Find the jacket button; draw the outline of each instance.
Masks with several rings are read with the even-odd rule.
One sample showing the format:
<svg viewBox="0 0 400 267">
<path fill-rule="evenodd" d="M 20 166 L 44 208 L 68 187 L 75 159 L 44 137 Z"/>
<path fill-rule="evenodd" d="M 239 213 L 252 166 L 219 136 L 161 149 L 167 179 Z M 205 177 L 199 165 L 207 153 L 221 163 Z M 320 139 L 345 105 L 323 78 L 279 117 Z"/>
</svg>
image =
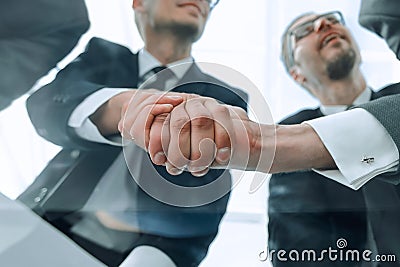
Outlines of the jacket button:
<svg viewBox="0 0 400 267">
<path fill-rule="evenodd" d="M 48 191 L 49 190 L 45 187 L 44 187 L 40 189 L 38 196 L 34 198 L 34 202 L 37 203 L 41 201 L 46 195 Z"/>
<path fill-rule="evenodd" d="M 80 153 L 80 151 L 78 150 L 72 150 L 70 154 L 71 158 L 75 159 L 79 157 Z"/>
</svg>

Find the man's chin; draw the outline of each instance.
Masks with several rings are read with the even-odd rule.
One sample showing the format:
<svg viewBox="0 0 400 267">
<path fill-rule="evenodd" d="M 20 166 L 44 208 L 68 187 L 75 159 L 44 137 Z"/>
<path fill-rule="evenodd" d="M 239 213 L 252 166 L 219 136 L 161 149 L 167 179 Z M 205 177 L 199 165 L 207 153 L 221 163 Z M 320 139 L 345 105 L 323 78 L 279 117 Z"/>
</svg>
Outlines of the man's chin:
<svg viewBox="0 0 400 267">
<path fill-rule="evenodd" d="M 201 37 L 203 31 L 200 29 L 199 28 L 198 24 L 194 23 L 181 23 L 175 25 L 173 30 L 175 34 L 182 37 L 196 41 Z"/>
</svg>

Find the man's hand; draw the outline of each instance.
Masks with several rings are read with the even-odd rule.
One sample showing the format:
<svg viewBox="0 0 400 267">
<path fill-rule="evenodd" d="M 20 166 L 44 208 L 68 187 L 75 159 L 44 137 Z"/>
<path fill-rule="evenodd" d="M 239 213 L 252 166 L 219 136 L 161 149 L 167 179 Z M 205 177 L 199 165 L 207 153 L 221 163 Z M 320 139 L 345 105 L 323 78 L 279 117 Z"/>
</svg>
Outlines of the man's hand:
<svg viewBox="0 0 400 267">
<path fill-rule="evenodd" d="M 155 164 L 166 164 L 168 172 L 172 174 L 180 174 L 184 169 L 188 169 L 192 174 L 200 176 L 206 173 L 216 157 L 224 162 L 229 160 L 230 154 L 230 137 L 233 133 L 233 130 L 228 109 L 223 105 L 218 104 L 215 99 L 203 97 L 191 98 L 174 108 L 172 112 L 163 120 L 159 119 L 155 121 L 151 128 L 150 135 L 149 152 L 152 159 Z M 224 124 L 217 123 L 221 120 Z M 166 161 L 166 155 L 168 155 L 168 161 Z M 225 153 L 225 158 L 221 155 Z"/>
<path fill-rule="evenodd" d="M 159 165 L 166 165 L 169 174 L 177 175 L 188 169 L 194 176 L 204 176 L 210 168 L 225 168 L 254 169 L 257 164 L 260 152 L 256 152 L 256 140 L 259 136 L 258 124 L 249 120 L 245 111 L 240 108 L 222 104 L 211 98 L 199 97 L 187 100 L 174 108 L 169 115 L 155 118 L 151 127 L 148 151 L 153 162 Z"/>
<path fill-rule="evenodd" d="M 273 173 L 285 171 L 292 171 L 311 168 L 335 168 L 334 162 L 316 133 L 307 125 L 275 125 L 259 124 L 250 120 L 245 111 L 237 107 L 221 104 L 211 98 L 175 93 L 173 97 L 158 95 L 143 95 L 130 104 L 134 107 L 131 112 L 126 111 L 126 119 L 123 123 L 129 131 L 125 134 L 132 137 L 136 143 L 147 150 L 154 164 L 166 166 L 168 172 L 173 175 L 177 175 L 186 170 L 190 172 L 195 176 L 203 176 L 212 168 L 222 168 L 252 170 L 268 173 Z M 123 127 L 120 132 L 124 132 Z"/>
<path fill-rule="evenodd" d="M 120 119 L 118 123 L 118 130 L 121 134 L 123 138 L 133 140 L 139 146 L 146 150 L 147 150 L 150 134 L 150 128 L 156 116 L 162 116 L 171 112 L 173 108 L 183 102 L 188 97 L 185 94 L 169 93 L 162 92 L 154 89 L 149 89 L 145 90 L 137 90 L 133 96 L 122 104 L 120 111 Z"/>
</svg>

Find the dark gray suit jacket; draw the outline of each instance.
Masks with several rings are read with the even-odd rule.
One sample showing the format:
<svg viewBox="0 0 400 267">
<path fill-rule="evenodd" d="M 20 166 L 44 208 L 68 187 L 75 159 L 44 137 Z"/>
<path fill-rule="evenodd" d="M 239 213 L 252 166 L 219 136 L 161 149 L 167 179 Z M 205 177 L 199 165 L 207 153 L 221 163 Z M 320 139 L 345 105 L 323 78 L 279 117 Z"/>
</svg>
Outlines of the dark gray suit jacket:
<svg viewBox="0 0 400 267">
<path fill-rule="evenodd" d="M 340 238 L 346 239 L 350 247 L 362 251 L 366 248 L 373 249 L 372 245 L 367 243 L 367 216 L 373 230 L 379 252 L 397 252 L 396 247 L 392 244 L 398 240 L 392 237 L 399 233 L 396 224 L 400 222 L 399 201 L 397 194 L 397 186 L 382 181 L 380 176 L 363 186 L 361 190 L 355 191 L 312 171 L 295 172 L 274 174 L 270 180 L 269 189 L 268 209 L 269 221 L 268 225 L 269 235 L 268 245 L 269 249 L 303 249 L 312 248 L 316 250 L 321 250 L 333 245 Z M 296 124 L 323 116 L 319 108 L 315 109 L 305 109 L 283 120 L 280 124 Z M 371 100 L 375 101 L 393 95 L 400 94 L 400 84 L 390 85 L 379 91 L 372 93 Z M 314 266 L 313 262 L 293 263 L 274 261 L 274 266 Z M 336 262 L 328 261 L 319 263 L 320 266 L 355 266 L 353 262 Z"/>
<path fill-rule="evenodd" d="M 51 69 L 75 46 L 80 37 L 89 27 L 89 23 L 87 11 L 85 4 L 83 0 L 71 0 L 67 1 L 57 0 L 1 0 L 0 6 L 0 110 L 6 108 L 12 101 L 28 91 L 34 84 L 37 79 L 44 75 Z"/>
</svg>

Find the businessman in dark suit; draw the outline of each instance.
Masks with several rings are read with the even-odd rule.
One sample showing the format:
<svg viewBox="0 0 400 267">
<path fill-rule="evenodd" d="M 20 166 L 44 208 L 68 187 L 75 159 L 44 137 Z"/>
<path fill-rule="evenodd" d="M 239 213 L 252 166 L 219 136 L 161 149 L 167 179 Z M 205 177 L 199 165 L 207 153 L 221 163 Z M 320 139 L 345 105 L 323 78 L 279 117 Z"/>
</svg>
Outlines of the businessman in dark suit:
<svg viewBox="0 0 400 267">
<path fill-rule="evenodd" d="M 212 202 L 196 207 L 182 207 L 166 204 L 153 198 L 143 191 L 135 182 L 128 171 L 120 147 L 113 141 L 113 137 L 120 135 L 118 128 L 123 108 L 128 104 L 133 94 L 147 94 L 129 89 L 138 87 L 157 71 L 155 67 L 166 66 L 171 75 L 166 82 L 170 84 L 180 84 L 173 91 L 199 94 L 217 99 L 227 104 L 238 106 L 245 109 L 247 96 L 244 92 L 229 86 L 201 71 L 191 56 L 192 44 L 200 38 L 211 10 L 219 1 L 135 0 L 133 4 L 137 26 L 145 42 L 145 48 L 136 54 L 121 46 L 98 38 L 93 38 L 89 43 L 85 52 L 59 73 L 55 81 L 39 90 L 28 99 L 27 104 L 30 117 L 39 134 L 48 140 L 67 149 L 74 149 L 96 151 L 103 156 L 97 164 L 107 161 L 113 162 L 101 179 L 98 186 L 82 210 L 66 217 L 61 229 L 75 241 L 109 266 L 118 266 L 133 249 L 139 266 L 197 266 L 205 256 L 209 246 L 217 234 L 218 226 L 226 209 L 229 193 Z M 146 154 L 135 150 L 134 159 L 142 163 L 138 168 L 140 181 L 159 175 L 172 183 L 187 187 L 195 187 L 207 184 L 217 179 L 222 180 L 221 185 L 227 193 L 230 187 L 230 175 L 228 171 L 216 170 L 207 174 L 206 179 L 197 179 L 188 173 L 183 173 L 178 180 L 166 172 L 164 167 L 152 166 Z M 151 261 L 156 258 L 160 259 L 156 265 Z M 171 68 L 179 63 L 182 68 Z M 149 256 L 148 249 L 149 245 L 152 249 Z"/>
<path fill-rule="evenodd" d="M 62 1 L 42 0 L 37 1 L 21 0 L 5 0 L 0 3 L 1 10 L 0 23 L 0 71 L 2 74 L 0 80 L 0 110 L 5 108 L 11 104 L 11 102 L 28 91 L 40 77 L 44 75 L 72 50 L 78 41 L 80 37 L 89 27 L 89 23 L 87 11 L 85 4 L 83 0 Z"/>
<path fill-rule="evenodd" d="M 313 249 L 320 251 L 336 245 L 337 240 L 343 238 L 347 240 L 349 248 L 356 249 L 362 251 L 366 248 L 374 248 L 368 243 L 367 213 L 363 191 L 369 188 L 376 188 L 380 182 L 371 182 L 358 191 L 352 190 L 324 177 L 318 173 L 310 170 L 298 172 L 286 172 L 272 175 L 269 186 L 269 203 L 268 207 L 269 223 L 269 237 L 268 246 L 270 250 Z M 315 109 L 305 109 L 283 120 L 280 124 L 289 125 L 296 124 L 346 110 L 349 105 L 357 105 L 386 96 L 400 93 L 399 85 L 393 85 L 376 92 L 367 87 L 364 76 L 360 70 L 361 56 L 357 45 L 349 30 L 344 24 L 343 16 L 338 12 L 330 12 L 322 15 L 310 13 L 299 16 L 288 26 L 282 37 L 282 58 L 286 69 L 293 79 L 321 102 L 322 106 Z M 312 266 L 312 262 L 292 263 L 279 261 L 273 258 L 274 266 L 289 266 L 293 264 L 297 266 Z M 322 266 L 354 266 L 355 262 L 343 262 L 337 263 L 329 261 L 318 264 Z M 314 53 L 315 42 L 322 42 L 320 53 Z M 386 207 L 380 207 L 379 212 L 384 212 Z M 391 232 L 388 224 L 386 231 Z M 376 190 L 381 195 L 383 191 Z"/>
</svg>

